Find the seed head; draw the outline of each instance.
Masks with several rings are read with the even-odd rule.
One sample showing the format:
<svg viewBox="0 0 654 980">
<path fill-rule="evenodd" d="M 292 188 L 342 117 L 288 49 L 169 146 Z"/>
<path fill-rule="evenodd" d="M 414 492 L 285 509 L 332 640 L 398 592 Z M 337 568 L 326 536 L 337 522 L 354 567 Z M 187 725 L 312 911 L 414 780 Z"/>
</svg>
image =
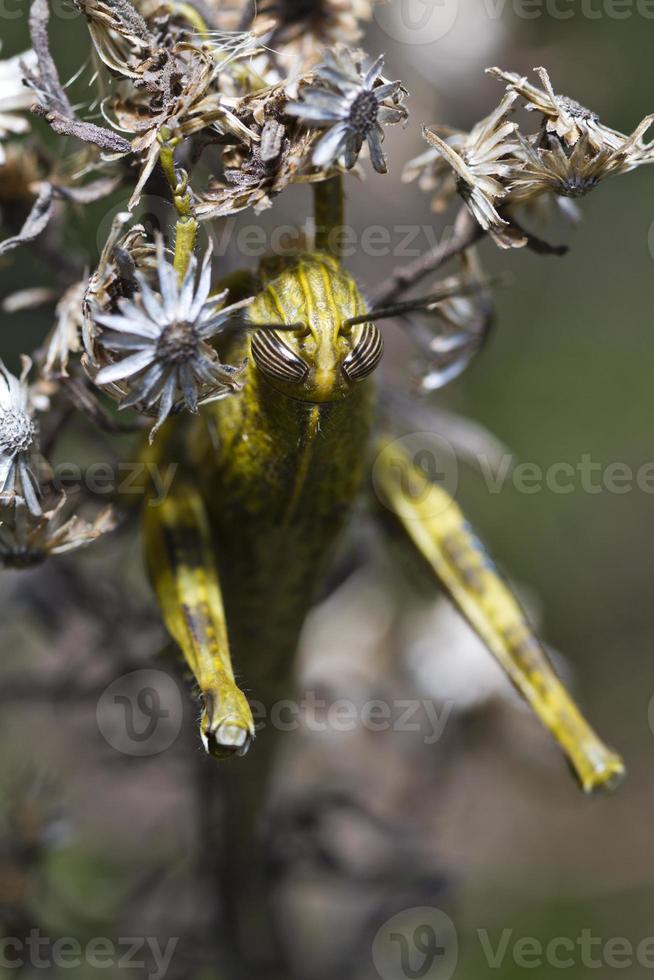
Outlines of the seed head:
<svg viewBox="0 0 654 980">
<path fill-rule="evenodd" d="M 163 362 L 170 365 L 179 365 L 189 362 L 197 355 L 199 339 L 194 324 L 186 321 L 175 321 L 165 327 L 157 343 L 157 357 Z"/>
<path fill-rule="evenodd" d="M 379 103 L 375 95 L 372 91 L 363 90 L 357 96 L 352 104 L 349 115 L 349 122 L 352 129 L 359 136 L 365 138 L 373 128 L 377 121 L 379 109 Z"/>
<path fill-rule="evenodd" d="M 33 444 L 36 433 L 36 427 L 32 419 L 24 412 L 15 408 L 0 409 L 0 451 L 10 455 L 27 452 Z"/>
</svg>

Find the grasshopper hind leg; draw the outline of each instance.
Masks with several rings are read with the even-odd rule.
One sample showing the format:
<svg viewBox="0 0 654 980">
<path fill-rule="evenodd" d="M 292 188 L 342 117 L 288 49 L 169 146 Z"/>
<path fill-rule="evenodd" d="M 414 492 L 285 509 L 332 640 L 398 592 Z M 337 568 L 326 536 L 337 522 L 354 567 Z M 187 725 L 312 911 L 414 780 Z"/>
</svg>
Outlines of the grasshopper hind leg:
<svg viewBox="0 0 654 980">
<path fill-rule="evenodd" d="M 217 758 L 246 754 L 254 738 L 254 721 L 246 697 L 236 684 L 231 660 L 224 606 L 207 517 L 201 496 L 191 483 L 182 482 L 172 488 L 165 500 L 156 504 L 150 502 L 145 506 L 144 523 L 146 560 L 167 629 L 180 648 L 199 688 L 201 704 L 200 734 L 206 751 Z"/>
<path fill-rule="evenodd" d="M 419 555 L 431 581 L 441 586 L 493 655 L 543 724 L 552 734 L 563 751 L 583 790 L 588 793 L 614 788 L 626 772 L 620 756 L 604 745 L 586 721 L 556 674 L 542 645 L 531 629 L 523 610 L 475 537 L 457 504 L 443 488 L 429 479 L 398 440 L 380 444 L 374 470 L 374 484 L 377 496 L 413 551 Z"/>
</svg>

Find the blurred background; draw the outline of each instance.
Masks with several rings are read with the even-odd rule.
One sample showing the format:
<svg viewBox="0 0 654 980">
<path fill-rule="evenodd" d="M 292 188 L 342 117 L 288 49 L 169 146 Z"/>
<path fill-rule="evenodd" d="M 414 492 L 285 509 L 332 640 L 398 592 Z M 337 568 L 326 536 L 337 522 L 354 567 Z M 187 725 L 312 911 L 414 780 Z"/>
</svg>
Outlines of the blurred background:
<svg viewBox="0 0 654 980">
<path fill-rule="evenodd" d="M 599 732 L 627 758 L 628 778 L 615 797 L 584 799 L 540 727 L 515 699 L 484 652 L 441 602 L 407 604 L 389 558 L 370 558 L 328 596 L 307 624 L 300 657 L 303 687 L 364 705 L 370 698 L 431 699 L 448 717 L 437 740 L 421 710 L 419 731 L 297 732 L 288 737 L 273 785 L 272 822 L 275 832 L 271 896 L 286 977 L 477 979 L 488 975 L 587 978 L 601 970 L 641 980 L 654 970 L 654 920 L 654 781 L 654 679 L 652 610 L 654 479 L 635 475 L 654 465 L 651 310 L 654 297 L 654 170 L 646 168 L 605 182 L 581 204 L 582 221 L 572 228 L 554 222 L 543 236 L 572 246 L 563 259 L 481 245 L 483 265 L 490 274 L 512 273 L 512 285 L 497 290 L 497 324 L 489 344 L 463 375 L 429 403 L 482 425 L 521 463 L 535 464 L 546 475 L 555 464 L 595 464 L 592 493 L 580 477 L 522 492 L 510 476 L 493 488 L 479 465 L 459 463 L 457 498 L 499 564 L 519 590 Z M 10 936 L 37 928 L 50 937 L 175 937 L 178 941 L 166 977 L 220 980 L 225 921 L 215 894 L 215 867 L 220 861 L 220 795 L 206 789 L 214 775 L 195 738 L 195 709 L 158 653 L 167 644 L 141 565 L 139 545 L 133 524 L 75 559 L 51 563 L 30 573 L 3 573 L 0 591 L 0 756 L 3 761 L 0 910 Z M 390 176 L 349 180 L 348 221 L 358 231 L 381 224 L 399 244 L 405 225 L 421 229 L 411 248 L 428 248 L 428 227 L 440 235 L 453 214 L 435 217 L 418 185 L 400 183 L 403 165 L 424 150 L 419 127 L 441 122 L 467 130 L 497 104 L 502 89 L 483 69 L 491 65 L 522 73 L 545 64 L 556 89 L 598 112 L 605 124 L 627 133 L 654 107 L 651 61 L 654 14 L 645 3 L 465 0 L 396 0 L 378 9 L 362 43 L 371 56 L 386 52 L 388 76 L 402 78 L 410 93 L 410 125 L 386 134 Z M 101 707 L 107 685 L 144 669 L 168 718 L 153 749 L 135 755 Z M 238 228 L 260 222 L 269 232 L 309 212 L 309 192 L 295 187 L 264 214 L 226 221 L 225 273 L 244 264 L 236 243 Z M 112 215 L 125 204 L 121 197 L 71 213 L 65 229 L 70 251 L 95 263 Z M 35 285 L 57 287 L 57 270 L 38 248 L 26 247 L 5 256 L 0 267 L 0 298 Z M 41 342 L 52 324 L 52 306 L 2 316 L 0 352 L 10 366 Z M 74 10 L 64 4 L 52 23 L 53 49 L 64 79 L 79 68 L 89 50 L 86 27 Z M 82 462 L 129 458 L 134 441 L 100 436 L 83 424 L 57 447 L 58 457 Z M 390 326 L 383 384 L 410 387 L 412 348 L 399 326 Z M 376 256 L 357 248 L 348 265 L 366 289 L 380 283 L 401 260 L 391 249 Z M 0 16 L 3 58 L 27 48 L 27 5 L 18 0 Z M 153 967 L 113 963 L 103 975 L 154 976 Z M 610 464 L 624 464 L 633 475 L 616 488 L 601 483 Z M 22 206 L 5 181 L 1 209 L 10 226 Z M 96 974 L 89 964 L 50 971 L 53 976 Z M 256 959 L 258 921 L 251 920 L 247 940 Z M 406 935 L 409 953 L 402 966 L 398 934 Z M 580 936 L 598 939 L 587 956 Z M 431 955 L 429 935 L 447 952 Z M 256 697 L 256 677 L 245 681 Z M 28 965 L 20 975 L 42 975 Z"/>
</svg>

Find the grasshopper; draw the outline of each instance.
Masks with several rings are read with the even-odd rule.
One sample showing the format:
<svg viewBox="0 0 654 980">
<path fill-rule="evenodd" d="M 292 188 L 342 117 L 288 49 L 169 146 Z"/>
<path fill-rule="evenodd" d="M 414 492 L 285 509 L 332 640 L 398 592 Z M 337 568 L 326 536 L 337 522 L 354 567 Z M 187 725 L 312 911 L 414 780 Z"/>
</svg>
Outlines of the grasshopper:
<svg viewBox="0 0 654 980">
<path fill-rule="evenodd" d="M 585 793 L 614 786 L 624 772 L 621 758 L 601 742 L 564 688 L 519 604 L 470 529 L 457 503 L 438 482 L 431 482 L 400 442 L 374 430 L 374 373 L 383 355 L 382 335 L 357 284 L 320 233 L 314 250 L 261 261 L 248 314 L 250 328 L 231 341 L 231 355 L 244 358 L 247 365 L 243 390 L 202 410 L 207 417 L 183 428 L 173 420 L 161 442 L 161 459 L 183 460 L 168 498 L 144 511 L 146 559 L 167 629 L 180 648 L 197 682 L 202 708 L 199 732 L 207 752 L 219 758 L 247 753 L 256 730 L 247 698 L 236 682 L 234 665 L 255 691 L 271 699 L 287 693 L 298 636 L 337 542 L 353 513 L 357 498 L 368 489 L 370 464 L 375 460 L 375 506 L 389 517 L 418 558 L 433 587 L 445 591 L 562 749 Z M 316 223 L 323 229 L 331 192 L 316 191 Z"/>
</svg>

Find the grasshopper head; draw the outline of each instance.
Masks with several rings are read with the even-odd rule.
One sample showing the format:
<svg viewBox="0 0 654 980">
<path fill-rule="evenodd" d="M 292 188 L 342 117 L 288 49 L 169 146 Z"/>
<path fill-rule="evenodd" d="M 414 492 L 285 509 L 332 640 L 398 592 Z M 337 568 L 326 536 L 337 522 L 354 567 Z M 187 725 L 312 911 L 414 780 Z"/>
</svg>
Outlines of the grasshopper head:
<svg viewBox="0 0 654 980">
<path fill-rule="evenodd" d="M 312 402 L 327 402 L 347 397 L 356 384 L 372 373 L 381 359 L 383 348 L 382 336 L 376 326 L 370 322 L 349 326 L 346 320 L 366 314 L 365 302 L 354 281 L 344 270 L 337 260 L 322 252 L 298 255 L 273 268 L 265 265 L 262 271 L 265 285 L 250 307 L 250 321 L 266 326 L 252 334 L 250 349 L 253 363 L 272 385 L 289 396 Z"/>
</svg>

